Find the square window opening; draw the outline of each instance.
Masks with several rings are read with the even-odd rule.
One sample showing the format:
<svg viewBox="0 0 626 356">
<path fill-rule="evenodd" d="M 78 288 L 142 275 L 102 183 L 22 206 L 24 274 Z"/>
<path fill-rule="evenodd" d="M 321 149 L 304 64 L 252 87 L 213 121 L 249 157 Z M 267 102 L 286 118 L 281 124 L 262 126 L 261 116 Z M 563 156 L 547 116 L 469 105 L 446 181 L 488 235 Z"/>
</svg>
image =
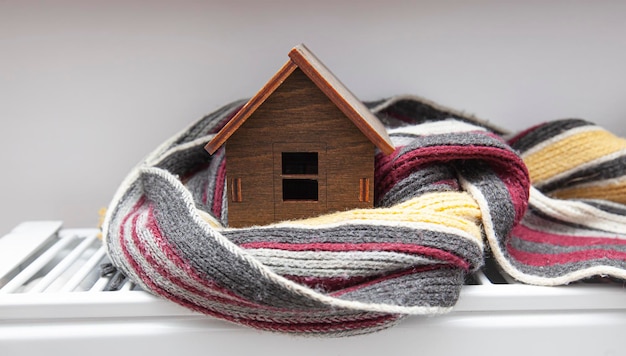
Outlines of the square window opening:
<svg viewBox="0 0 626 356">
<path fill-rule="evenodd" d="M 283 201 L 318 201 L 318 181 L 313 179 L 283 179 L 282 185 L 283 191 Z"/>
<path fill-rule="evenodd" d="M 311 175 L 318 174 L 318 152 L 282 152 L 282 174 L 288 175 L 293 174 Z"/>
</svg>

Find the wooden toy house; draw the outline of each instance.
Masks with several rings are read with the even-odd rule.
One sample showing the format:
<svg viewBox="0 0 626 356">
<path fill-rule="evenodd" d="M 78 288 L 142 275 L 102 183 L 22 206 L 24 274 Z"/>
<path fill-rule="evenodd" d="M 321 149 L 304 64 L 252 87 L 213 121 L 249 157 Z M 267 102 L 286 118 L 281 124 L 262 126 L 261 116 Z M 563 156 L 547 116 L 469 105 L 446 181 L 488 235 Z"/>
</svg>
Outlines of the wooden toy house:
<svg viewBox="0 0 626 356">
<path fill-rule="evenodd" d="M 251 98 L 205 147 L 211 155 L 225 144 L 227 180 L 228 221 L 229 227 L 241 227 L 315 216 L 330 212 L 358 208 L 373 207 L 375 148 L 388 155 L 395 150 L 383 125 L 303 44 L 289 51 L 290 59 L 255 96 Z"/>
</svg>

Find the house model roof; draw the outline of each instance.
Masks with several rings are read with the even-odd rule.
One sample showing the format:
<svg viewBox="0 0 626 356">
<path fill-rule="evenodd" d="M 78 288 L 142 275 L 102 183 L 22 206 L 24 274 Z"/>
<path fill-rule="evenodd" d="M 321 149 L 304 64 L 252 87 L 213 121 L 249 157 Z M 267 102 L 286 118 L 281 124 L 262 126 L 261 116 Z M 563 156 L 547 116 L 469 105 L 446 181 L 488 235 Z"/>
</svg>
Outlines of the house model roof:
<svg viewBox="0 0 626 356">
<path fill-rule="evenodd" d="M 275 74 L 255 96 L 251 98 L 229 122 L 223 127 L 205 147 L 208 152 L 212 154 L 220 148 L 228 139 L 250 116 L 283 82 L 296 68 L 300 69 L 355 125 L 376 147 L 386 154 L 392 153 L 395 149 L 383 125 L 373 113 L 347 89 L 313 53 L 302 44 L 293 48 L 289 53 L 290 60 Z"/>
</svg>

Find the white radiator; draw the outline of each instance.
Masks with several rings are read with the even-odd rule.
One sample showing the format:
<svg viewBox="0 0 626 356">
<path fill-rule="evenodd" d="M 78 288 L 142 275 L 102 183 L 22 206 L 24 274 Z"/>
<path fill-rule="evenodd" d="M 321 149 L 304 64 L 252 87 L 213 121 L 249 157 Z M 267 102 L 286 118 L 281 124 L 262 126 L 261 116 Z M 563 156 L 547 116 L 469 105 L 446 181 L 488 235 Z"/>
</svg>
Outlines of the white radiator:
<svg viewBox="0 0 626 356">
<path fill-rule="evenodd" d="M 519 284 L 500 274 L 491 262 L 468 281 L 453 312 L 442 316 L 430 317 L 409 317 L 395 327 L 375 334 L 339 339 L 323 339 L 275 334 L 245 328 L 195 313 L 137 289 L 131 282 L 121 280 L 119 275 L 100 277 L 100 265 L 108 261 L 96 229 L 65 229 L 60 222 L 25 222 L 0 239 L 0 355 L 128 355 L 141 352 L 151 355 L 193 354 L 218 355 L 431 355 L 439 354 L 470 355 L 626 355 L 626 346 L 622 340 L 626 333 L 626 291 L 624 282 L 601 278 L 564 287 L 538 287 Z M 120 286 L 110 291 L 112 284 Z"/>
</svg>

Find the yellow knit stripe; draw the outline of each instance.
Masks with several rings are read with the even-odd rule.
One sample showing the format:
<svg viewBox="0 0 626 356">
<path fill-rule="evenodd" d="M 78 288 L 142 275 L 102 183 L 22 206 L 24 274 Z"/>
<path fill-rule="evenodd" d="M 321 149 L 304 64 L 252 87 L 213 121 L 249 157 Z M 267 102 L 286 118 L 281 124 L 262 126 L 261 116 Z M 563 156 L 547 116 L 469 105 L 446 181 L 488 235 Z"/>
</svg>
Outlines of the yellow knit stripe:
<svg viewBox="0 0 626 356">
<path fill-rule="evenodd" d="M 567 137 L 525 157 L 524 161 L 528 167 L 532 183 L 537 184 L 549 178 L 606 155 L 622 150 L 626 148 L 626 140 L 618 137 L 605 130 L 595 130 L 593 131 L 587 131 Z"/>
<path fill-rule="evenodd" d="M 296 221 L 298 225 L 315 226 L 361 220 L 367 223 L 375 221 L 422 223 L 427 223 L 460 230 L 466 232 L 480 243 L 481 239 L 480 223 L 482 215 L 479 207 L 475 200 L 466 192 L 436 192 L 423 195 L 389 208 L 363 209 L 348 210 Z"/>
<path fill-rule="evenodd" d="M 622 183 L 596 186 L 587 186 L 570 188 L 559 190 L 551 194 L 551 196 L 562 199 L 599 199 L 611 201 L 622 204 L 626 204 L 626 182 L 620 182 Z"/>
</svg>

